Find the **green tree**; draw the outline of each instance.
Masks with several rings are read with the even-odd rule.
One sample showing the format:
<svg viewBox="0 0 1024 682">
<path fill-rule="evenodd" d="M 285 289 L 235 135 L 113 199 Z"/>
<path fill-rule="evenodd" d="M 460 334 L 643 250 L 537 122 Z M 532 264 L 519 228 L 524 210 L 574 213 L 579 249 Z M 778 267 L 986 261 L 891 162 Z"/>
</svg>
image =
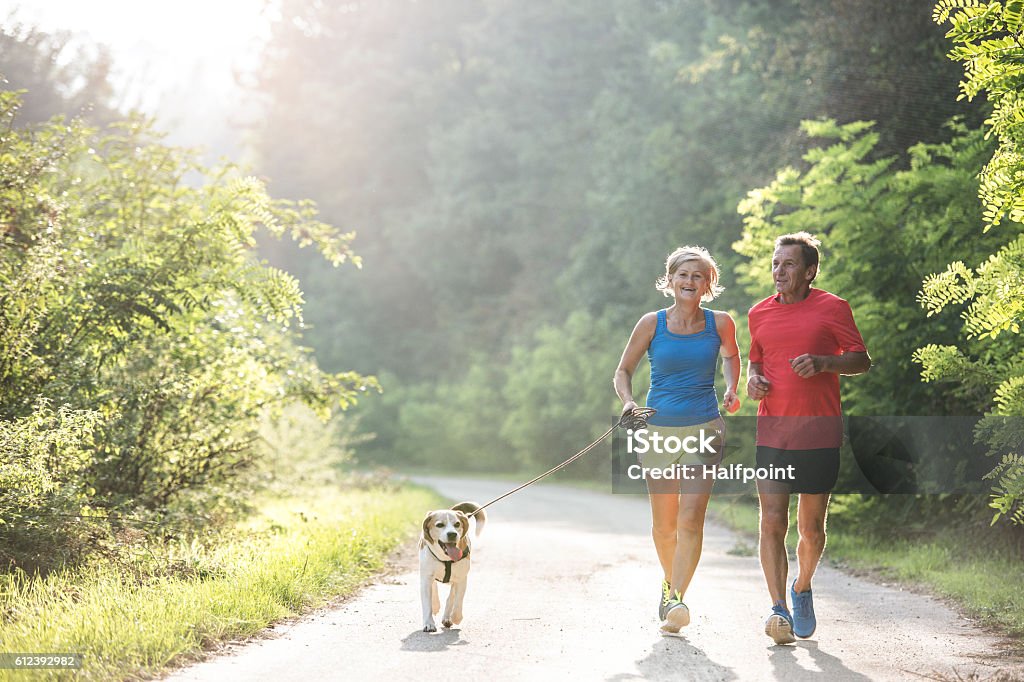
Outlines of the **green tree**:
<svg viewBox="0 0 1024 682">
<path fill-rule="evenodd" d="M 915 145 L 907 152 L 911 167 L 900 171 L 895 157 L 878 157 L 875 152 L 880 136 L 869 123 L 840 124 L 829 120 L 803 122 L 802 129 L 811 137 L 825 142 L 804 155 L 806 169 L 784 168 L 768 186 L 752 190 L 738 208 L 744 217 L 744 233 L 735 250 L 751 260 L 737 268 L 743 284 L 756 299 L 771 294 L 770 259 L 776 235 L 805 230 L 823 239 L 823 258 L 815 284 L 848 300 L 876 367 L 870 372 L 844 384 L 844 401 L 854 413 L 884 415 L 928 415 L 969 413 L 979 411 L 986 400 L 973 391 L 944 391 L 921 383 L 911 354 L 926 342 L 954 343 L 959 337 L 959 321 L 950 313 L 930 318 L 914 303 L 921 277 L 943 264 L 951 251 L 976 258 L 1005 242 L 998 234 L 978 236 L 972 227 L 981 216 L 974 196 L 977 190 L 976 168 L 991 150 L 979 131 L 969 131 L 961 124 L 953 124 L 950 142 Z"/>
<path fill-rule="evenodd" d="M 616 327 L 609 318 L 597 319 L 582 310 L 570 315 L 565 325 L 544 327 L 536 332 L 535 342 L 514 351 L 504 392 L 509 408 L 500 433 L 515 448 L 516 460 L 537 470 L 550 468 L 575 453 L 609 427 L 612 419 L 618 415 L 620 406 L 610 386 L 622 347 L 607 343 L 608 339 L 620 339 L 623 347 L 630 329 Z M 607 476 L 610 469 L 607 446 L 590 454 L 573 465 L 573 475 Z M 635 388 L 640 391 L 643 376 L 637 378 Z"/>
<path fill-rule="evenodd" d="M 253 252 L 257 229 L 314 245 L 334 264 L 352 259 L 348 236 L 317 220 L 313 205 L 270 199 L 259 182 L 230 168 L 207 172 L 188 152 L 163 145 L 149 123 L 135 118 L 104 132 L 60 120 L 27 128 L 10 127 L 19 103 L 15 93 L 0 92 L 0 271 L 0 341 L 6 349 L 0 361 L 0 416 L 7 430 L 0 456 L 0 489 L 26 479 L 43 488 L 56 507 L 38 513 L 66 514 L 65 504 L 81 505 L 81 516 L 148 510 L 159 517 L 194 494 L 225 501 L 254 461 L 257 430 L 264 414 L 299 399 L 326 415 L 333 405 L 349 406 L 372 381 L 351 372 L 326 375 L 318 369 L 309 351 L 299 346 L 302 294 L 294 277 L 257 259 Z M 34 507 L 4 496 L 0 501 L 0 534 L 26 526 L 12 522 Z M 188 176 L 206 178 L 202 184 L 187 184 Z M 38 452 L 50 453 L 41 466 Z"/>
<path fill-rule="evenodd" d="M 396 389 L 400 427 L 391 456 L 413 463 L 457 471 L 513 471 L 518 463 L 507 441 L 499 436 L 500 426 L 508 410 L 499 389 L 506 380 L 503 369 L 477 357 L 458 378 L 435 385 L 418 384 L 408 388 L 400 387 Z"/>
<path fill-rule="evenodd" d="M 4 89 L 24 91 L 16 124 L 21 125 L 40 123 L 60 114 L 79 117 L 99 125 L 110 123 L 119 117 L 114 104 L 115 92 L 109 78 L 113 63 L 110 53 L 105 47 L 82 44 L 72 47 L 70 33 L 51 33 L 23 24 L 12 13 L 0 28 L 0 82 Z"/>
<path fill-rule="evenodd" d="M 975 0 L 941 0 L 934 8 L 934 21 L 952 25 L 946 35 L 954 45 L 948 56 L 964 65 L 961 98 L 971 99 L 984 94 L 992 108 L 986 132 L 998 145 L 980 173 L 979 196 L 984 207 L 983 236 L 997 231 L 1005 236 L 1004 245 L 977 258 L 960 257 L 944 270 L 925 279 L 919 297 L 930 316 L 953 306 L 968 304 L 962 314 L 964 330 L 968 339 L 984 341 L 977 350 L 963 344 L 928 344 L 915 354 L 925 380 L 955 380 L 986 394 L 988 401 L 987 419 L 979 426 L 979 433 L 1002 459 L 990 476 L 996 481 L 992 505 L 996 510 L 993 522 L 1003 515 L 1024 524 L 1024 453 L 1019 452 L 1024 430 L 1018 423 L 1024 414 L 1024 354 L 1019 339 L 1024 308 L 1024 241 L 1018 224 L 1024 220 L 1024 103 L 1019 66 L 1024 60 L 1024 1 L 982 2 Z"/>
<path fill-rule="evenodd" d="M 272 262 L 298 274 L 308 295 L 309 340 L 325 365 L 388 375 L 410 401 L 421 402 L 421 418 L 399 417 L 398 393 L 374 402 L 362 425 L 379 436 L 371 447 L 375 460 L 397 456 L 396 443 L 416 440 L 399 429 L 431 423 L 445 387 L 471 388 L 462 382 L 479 352 L 498 370 L 474 374 L 482 380 L 507 376 L 516 349 L 529 354 L 542 326 L 569 331 L 567 321 L 577 310 L 609 322 L 599 343 L 621 349 L 619 334 L 658 301 L 651 286 L 668 251 L 683 243 L 704 243 L 723 261 L 728 290 L 717 306 L 744 310 L 750 293 L 731 285 L 736 257 L 726 249 L 742 232 L 734 204 L 746 189 L 767 183 L 780 165 L 799 164 L 806 143 L 795 122 L 823 115 L 879 119 L 877 153 L 909 163 L 904 140 L 941 140 L 956 83 L 955 66 L 934 58 L 944 46 L 922 0 L 906 3 L 793 0 L 773 3 L 689 0 L 589 2 L 565 0 L 539 5 L 506 0 L 421 2 L 390 0 L 351 7 L 306 0 L 286 1 L 256 87 L 268 107 L 256 135 L 260 164 L 276 194 L 314 196 L 329 220 L 357 227 L 366 269 L 357 274 L 310 263 L 287 245 L 267 248 Z M 579 401 L 596 406 L 610 396 L 606 379 L 580 387 Z M 480 403 L 479 423 L 490 420 L 490 403 Z"/>
</svg>

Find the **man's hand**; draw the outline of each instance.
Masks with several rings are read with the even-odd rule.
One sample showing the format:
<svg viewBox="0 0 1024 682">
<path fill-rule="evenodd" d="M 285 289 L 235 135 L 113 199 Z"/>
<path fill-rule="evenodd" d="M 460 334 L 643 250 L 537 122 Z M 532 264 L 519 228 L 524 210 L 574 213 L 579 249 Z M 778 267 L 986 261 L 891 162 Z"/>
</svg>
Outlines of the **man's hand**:
<svg viewBox="0 0 1024 682">
<path fill-rule="evenodd" d="M 821 372 L 825 371 L 826 360 L 826 356 L 803 354 L 790 360 L 791 367 L 796 374 L 802 378 L 809 378 Z"/>
<path fill-rule="evenodd" d="M 619 416 L 627 414 L 637 407 L 637 403 L 633 400 L 629 400 L 624 403 L 623 408 Z"/>
<path fill-rule="evenodd" d="M 750 398 L 754 400 L 760 400 L 767 396 L 770 386 L 770 382 L 762 376 L 757 374 L 752 374 L 748 376 L 747 387 L 747 393 Z"/>
</svg>

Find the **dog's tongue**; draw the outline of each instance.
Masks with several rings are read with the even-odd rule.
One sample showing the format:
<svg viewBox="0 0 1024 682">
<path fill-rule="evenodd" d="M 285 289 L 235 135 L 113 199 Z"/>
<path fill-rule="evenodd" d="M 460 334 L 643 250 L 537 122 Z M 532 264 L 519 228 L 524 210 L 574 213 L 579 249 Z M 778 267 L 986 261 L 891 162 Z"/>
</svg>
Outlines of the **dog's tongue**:
<svg viewBox="0 0 1024 682">
<path fill-rule="evenodd" d="M 453 543 L 454 544 L 446 544 L 445 549 L 446 553 L 452 561 L 457 561 L 461 560 L 462 556 L 462 551 L 457 545 Z"/>
</svg>

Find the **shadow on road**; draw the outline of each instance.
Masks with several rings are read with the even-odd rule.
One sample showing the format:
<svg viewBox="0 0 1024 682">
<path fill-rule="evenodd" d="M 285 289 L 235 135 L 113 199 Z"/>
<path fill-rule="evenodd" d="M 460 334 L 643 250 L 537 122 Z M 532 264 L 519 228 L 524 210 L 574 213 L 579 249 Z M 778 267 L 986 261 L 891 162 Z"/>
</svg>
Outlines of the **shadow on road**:
<svg viewBox="0 0 1024 682">
<path fill-rule="evenodd" d="M 425 652 L 433 652 L 444 651 L 454 646 L 462 646 L 469 643 L 460 639 L 460 631 L 456 629 L 441 630 L 436 633 L 426 633 L 421 630 L 417 630 L 402 638 L 402 651 Z"/>
<path fill-rule="evenodd" d="M 724 682 L 738 679 L 737 674 L 730 668 L 721 665 L 710 659 L 703 649 L 692 644 L 684 637 L 659 637 L 650 653 L 643 658 L 636 661 L 638 673 L 620 673 L 607 678 L 608 682 L 623 682 L 636 679 L 653 680 L 676 680 L 680 679 L 693 680 L 714 680 Z"/>
<path fill-rule="evenodd" d="M 816 641 L 799 641 L 793 646 L 778 645 L 769 647 L 769 657 L 773 667 L 773 679 L 791 681 L 807 679 L 839 679 L 857 682 L 870 682 L 871 678 L 850 669 L 844 665 L 840 659 L 820 649 Z M 811 670 L 801 665 L 795 656 L 798 648 L 808 652 L 817 669 Z"/>
</svg>

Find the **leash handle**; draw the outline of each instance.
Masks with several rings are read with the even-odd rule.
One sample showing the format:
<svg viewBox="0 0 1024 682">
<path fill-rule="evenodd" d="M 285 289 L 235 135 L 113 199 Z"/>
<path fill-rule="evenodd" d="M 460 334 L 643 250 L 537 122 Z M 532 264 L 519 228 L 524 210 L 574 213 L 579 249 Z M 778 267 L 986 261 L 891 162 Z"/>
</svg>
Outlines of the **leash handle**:
<svg viewBox="0 0 1024 682">
<path fill-rule="evenodd" d="M 556 472 L 580 458 L 608 437 L 618 426 L 630 430 L 637 430 L 646 427 L 648 419 L 655 414 L 657 410 L 647 407 L 637 407 L 622 415 L 616 423 L 597 439 L 573 456 L 558 465 L 523 484 L 486 503 L 467 516 L 474 516 L 487 507 L 513 494 L 551 474 Z"/>
<path fill-rule="evenodd" d="M 647 423 L 650 417 L 654 415 L 658 410 L 648 407 L 637 407 L 623 414 L 616 426 L 621 426 L 628 430 L 639 430 L 647 427 Z"/>
</svg>

